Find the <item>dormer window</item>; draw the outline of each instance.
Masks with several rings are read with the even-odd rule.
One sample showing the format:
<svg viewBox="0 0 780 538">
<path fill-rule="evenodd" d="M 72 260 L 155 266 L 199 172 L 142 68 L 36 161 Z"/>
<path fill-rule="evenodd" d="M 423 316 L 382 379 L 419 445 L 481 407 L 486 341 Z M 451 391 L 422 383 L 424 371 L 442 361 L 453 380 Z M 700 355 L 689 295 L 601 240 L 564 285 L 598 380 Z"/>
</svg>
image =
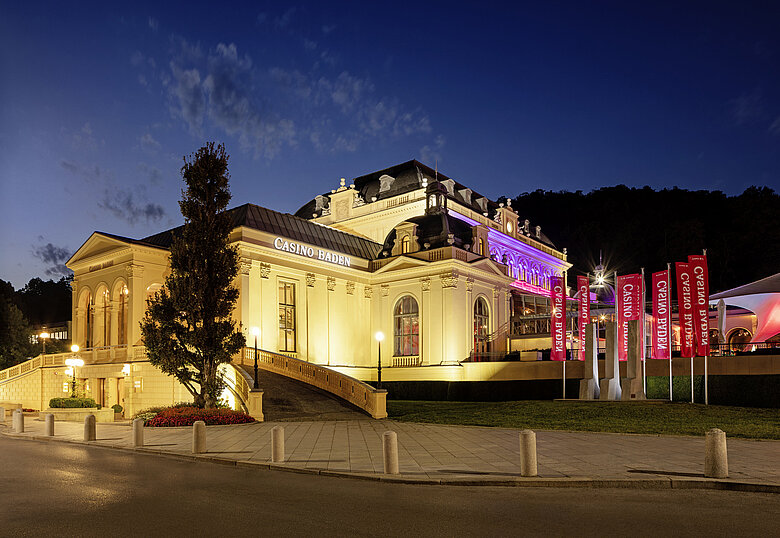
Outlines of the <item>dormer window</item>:
<svg viewBox="0 0 780 538">
<path fill-rule="evenodd" d="M 513 230 L 513 226 L 511 221 L 508 221 L 506 225 L 506 229 L 508 234 L 512 234 Z"/>
<path fill-rule="evenodd" d="M 404 235 L 401 241 L 401 254 L 405 254 L 409 252 L 410 248 L 410 238 L 408 235 Z"/>
<path fill-rule="evenodd" d="M 435 194 L 431 194 L 428 198 L 428 209 L 432 209 L 436 207 L 436 196 Z"/>
</svg>

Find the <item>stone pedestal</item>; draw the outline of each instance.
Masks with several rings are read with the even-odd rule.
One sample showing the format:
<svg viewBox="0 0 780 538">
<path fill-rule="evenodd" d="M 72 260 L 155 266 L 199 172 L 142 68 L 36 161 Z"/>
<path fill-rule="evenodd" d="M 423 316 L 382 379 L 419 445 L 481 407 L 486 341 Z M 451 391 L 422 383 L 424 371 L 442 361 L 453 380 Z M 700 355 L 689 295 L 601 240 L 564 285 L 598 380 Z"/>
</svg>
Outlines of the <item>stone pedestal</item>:
<svg viewBox="0 0 780 538">
<path fill-rule="evenodd" d="M 599 399 L 600 391 L 598 380 L 598 364 L 597 360 L 598 356 L 597 334 L 595 324 L 590 323 L 586 327 L 586 332 L 582 339 L 582 354 L 584 361 L 584 374 L 583 378 L 580 382 L 579 399 L 590 400 Z"/>
<path fill-rule="evenodd" d="M 248 410 L 248 414 L 259 422 L 263 422 L 264 418 L 262 402 L 263 396 L 263 390 L 259 389 L 251 389 L 249 395 L 247 404 Z"/>
<path fill-rule="evenodd" d="M 621 400 L 625 401 L 642 400 L 646 399 L 644 388 L 641 355 L 641 333 L 640 320 L 633 320 L 628 322 L 628 342 L 627 365 L 626 371 L 627 377 L 623 379 L 621 384 L 622 394 Z"/>
<path fill-rule="evenodd" d="M 600 388 L 600 400 L 620 400 L 622 393 L 620 383 L 619 372 L 618 351 L 617 347 L 618 339 L 617 334 L 618 328 L 618 324 L 614 322 L 607 322 L 605 331 L 606 337 L 605 370 L 605 378 L 601 381 Z"/>
</svg>

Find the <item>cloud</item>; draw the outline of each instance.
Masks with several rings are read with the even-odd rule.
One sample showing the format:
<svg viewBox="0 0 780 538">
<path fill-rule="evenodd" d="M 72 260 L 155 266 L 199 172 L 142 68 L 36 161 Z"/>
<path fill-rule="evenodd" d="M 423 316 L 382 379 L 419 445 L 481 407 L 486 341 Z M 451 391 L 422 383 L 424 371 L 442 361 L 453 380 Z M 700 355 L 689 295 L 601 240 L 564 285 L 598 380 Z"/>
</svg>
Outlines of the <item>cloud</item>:
<svg viewBox="0 0 780 538">
<path fill-rule="evenodd" d="M 54 246 L 51 242 L 43 246 L 32 246 L 32 252 L 33 256 L 50 266 L 45 271 L 46 276 L 68 276 L 73 273 L 63 264 L 71 257 L 71 252 L 65 248 Z"/>
<path fill-rule="evenodd" d="M 98 201 L 98 206 L 110 212 L 117 218 L 124 220 L 133 225 L 141 219 L 143 219 L 147 222 L 156 222 L 161 220 L 165 215 L 165 210 L 161 205 L 149 202 L 137 202 L 133 192 L 123 189 L 105 189 L 103 195 L 102 199 Z"/>
<path fill-rule="evenodd" d="M 323 34 L 326 35 L 330 34 L 330 33 L 336 29 L 336 25 L 323 25 L 321 28 Z"/>
<path fill-rule="evenodd" d="M 423 146 L 420 150 L 420 157 L 422 162 L 429 165 L 434 164 L 442 159 L 441 152 L 447 140 L 442 135 L 438 135 L 434 140 L 432 144 Z"/>
<path fill-rule="evenodd" d="M 67 171 L 80 177 L 88 182 L 99 182 L 112 179 L 110 173 L 97 165 L 85 166 L 73 161 L 63 160 L 60 162 L 60 166 Z"/>
<path fill-rule="evenodd" d="M 256 157 L 274 158 L 286 147 L 296 147 L 302 140 L 310 143 L 317 151 L 328 152 L 342 151 L 354 152 L 370 140 L 430 135 L 433 131 L 430 119 L 422 109 L 405 107 L 396 97 L 380 95 L 371 79 L 343 70 L 331 76 L 320 68 L 319 53 L 310 72 L 275 66 L 258 66 L 248 54 L 240 54 L 237 45 L 221 43 L 205 54 L 201 54 L 200 48 L 178 39 L 179 50 L 174 52 L 169 62 L 170 71 L 163 75 L 163 84 L 166 88 L 170 114 L 187 125 L 191 133 L 199 136 L 215 127 L 237 138 L 242 149 L 253 152 Z"/>
<path fill-rule="evenodd" d="M 275 26 L 282 29 L 287 28 L 298 8 L 294 6 L 287 9 L 282 15 L 275 17 L 274 22 Z"/>
<path fill-rule="evenodd" d="M 729 102 L 731 115 L 736 125 L 744 125 L 761 120 L 764 116 L 763 99 L 761 90 L 757 88 L 749 93 L 744 93 Z"/>
<path fill-rule="evenodd" d="M 71 135 L 71 143 L 74 148 L 80 150 L 93 150 L 97 148 L 99 144 L 95 137 L 94 137 L 92 128 L 89 122 L 86 122 L 80 129 Z"/>
<path fill-rule="evenodd" d="M 153 185 L 160 185 L 163 181 L 163 176 L 161 171 L 157 167 L 151 166 L 144 162 L 139 162 L 137 166 L 140 172 L 149 179 L 149 182 Z"/>
<path fill-rule="evenodd" d="M 146 133 L 140 137 L 139 141 L 142 147 L 143 148 L 150 151 L 154 151 L 159 150 L 161 146 L 159 142 L 149 133 Z"/>
<path fill-rule="evenodd" d="M 773 122 L 768 129 L 770 133 L 777 135 L 780 135 L 780 116 L 778 116 Z"/>
<path fill-rule="evenodd" d="M 159 25 L 159 21 L 156 19 L 152 17 L 148 17 L 148 25 L 150 29 L 156 32 L 158 29 Z"/>
</svg>

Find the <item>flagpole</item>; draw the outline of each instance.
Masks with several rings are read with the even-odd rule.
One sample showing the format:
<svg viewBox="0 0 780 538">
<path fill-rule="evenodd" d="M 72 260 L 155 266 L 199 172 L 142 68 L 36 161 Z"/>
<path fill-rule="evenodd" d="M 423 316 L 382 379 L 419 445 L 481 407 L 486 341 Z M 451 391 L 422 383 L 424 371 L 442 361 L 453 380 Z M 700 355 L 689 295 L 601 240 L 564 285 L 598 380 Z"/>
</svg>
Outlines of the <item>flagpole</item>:
<svg viewBox="0 0 780 538">
<path fill-rule="evenodd" d="M 708 405 L 708 366 L 709 348 L 708 341 L 701 343 L 706 347 L 707 351 L 704 358 L 704 393 L 705 405 Z M 706 302 L 706 319 L 707 327 L 706 338 L 709 339 L 709 298 L 707 293 Z M 706 258 L 707 250 L 703 249 L 704 262 L 708 272 L 708 266 Z M 704 321 L 700 321 L 701 324 Z"/>
<path fill-rule="evenodd" d="M 673 332 L 671 313 L 671 300 L 672 296 L 671 285 L 671 264 L 667 262 L 667 292 L 668 302 L 667 315 L 668 319 L 667 324 L 668 345 L 669 357 L 669 398 L 670 402 L 673 401 L 673 377 L 672 373 L 673 355 L 673 346 L 672 344 L 673 340 L 672 336 Z"/>
<path fill-rule="evenodd" d="M 564 353 L 562 371 L 562 394 L 564 401 L 566 398 L 566 358 L 567 353 L 566 342 L 566 331 L 567 301 L 567 272 L 563 271 L 563 312 L 564 320 L 563 324 L 564 336 L 563 340 L 564 346 Z"/>
<path fill-rule="evenodd" d="M 641 352 L 640 357 L 642 364 L 643 389 L 646 399 L 647 395 L 646 374 L 646 329 L 645 325 L 646 321 L 645 304 L 645 279 L 644 266 L 641 269 L 641 305 L 640 328 Z"/>
</svg>

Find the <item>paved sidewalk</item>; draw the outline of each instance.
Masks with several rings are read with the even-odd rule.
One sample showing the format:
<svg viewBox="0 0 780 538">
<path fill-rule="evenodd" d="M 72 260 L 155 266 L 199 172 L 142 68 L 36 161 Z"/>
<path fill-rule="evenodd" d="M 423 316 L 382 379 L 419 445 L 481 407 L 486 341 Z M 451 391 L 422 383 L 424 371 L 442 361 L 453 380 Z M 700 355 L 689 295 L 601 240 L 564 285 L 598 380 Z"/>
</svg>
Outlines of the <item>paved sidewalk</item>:
<svg viewBox="0 0 780 538">
<path fill-rule="evenodd" d="M 391 420 L 355 420 L 322 422 L 273 422 L 207 427 L 207 453 L 196 458 L 246 466 L 279 468 L 324 474 L 346 474 L 364 478 L 392 478 L 382 474 L 382 433 L 391 429 L 398 434 L 400 469 L 400 479 L 415 482 L 456 483 L 548 483 L 561 481 L 561 485 L 588 485 L 579 481 L 651 487 L 693 487 L 704 479 L 704 437 L 682 437 L 551 431 L 537 431 L 539 479 L 520 478 L 518 430 L 396 422 Z M 780 492 L 780 441 L 762 441 L 728 439 L 728 449 L 730 477 L 722 482 L 758 484 Z M 191 458 L 191 427 L 179 428 L 148 428 L 144 430 L 145 446 L 142 450 Z M 132 450 L 130 424 L 99 424 L 97 428 L 97 441 L 88 444 Z M 276 424 L 285 427 L 286 460 L 284 464 L 270 464 L 271 430 Z M 54 441 L 83 442 L 83 424 L 56 421 Z M 24 433 L 17 436 L 40 439 L 45 433 L 43 420 L 26 417 Z M 13 437 L 9 419 L 1 432 Z"/>
</svg>

